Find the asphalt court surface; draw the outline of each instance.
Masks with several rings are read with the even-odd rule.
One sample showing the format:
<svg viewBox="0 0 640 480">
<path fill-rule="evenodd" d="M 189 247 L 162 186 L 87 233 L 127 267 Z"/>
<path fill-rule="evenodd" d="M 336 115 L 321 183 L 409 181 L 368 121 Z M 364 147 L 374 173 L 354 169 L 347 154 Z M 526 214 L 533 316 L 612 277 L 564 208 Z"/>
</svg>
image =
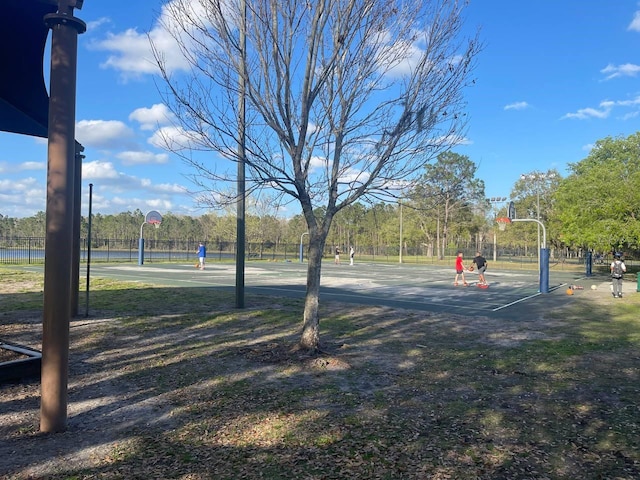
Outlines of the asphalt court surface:
<svg viewBox="0 0 640 480">
<path fill-rule="evenodd" d="M 550 308 L 571 301 L 565 292 L 568 285 L 580 283 L 588 287 L 597 281 L 575 272 L 550 271 L 549 294 L 540 294 L 538 271 L 512 270 L 487 271 L 486 278 L 490 285 L 487 290 L 476 287 L 478 277 L 475 272 L 465 273 L 469 287 L 452 285 L 455 274 L 453 267 L 431 266 L 407 264 L 387 264 L 357 263 L 353 266 L 346 264 L 335 265 L 332 260 L 323 261 L 320 301 L 336 301 L 367 305 L 376 305 L 428 311 L 476 315 L 503 316 L 519 318 L 539 315 Z M 172 287 L 209 287 L 235 290 L 235 264 L 209 263 L 204 271 L 194 268 L 194 264 L 160 264 L 148 263 L 141 266 L 134 264 L 92 264 L 90 269 L 91 277 L 105 277 Z M 245 262 L 245 293 L 302 298 L 305 294 L 307 265 L 298 262 Z"/>
</svg>

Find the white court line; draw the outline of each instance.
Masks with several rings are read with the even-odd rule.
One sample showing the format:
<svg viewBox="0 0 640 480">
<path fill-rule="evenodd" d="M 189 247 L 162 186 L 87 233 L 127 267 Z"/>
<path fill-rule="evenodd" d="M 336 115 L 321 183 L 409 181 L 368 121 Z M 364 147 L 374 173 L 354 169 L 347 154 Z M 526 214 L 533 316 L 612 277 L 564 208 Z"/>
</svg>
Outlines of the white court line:
<svg viewBox="0 0 640 480">
<path fill-rule="evenodd" d="M 508 304 L 503 305 L 494 309 L 492 309 L 493 312 L 512 306 L 521 302 L 535 297 L 541 295 L 540 291 L 538 293 L 522 298 Z"/>
<path fill-rule="evenodd" d="M 410 305 L 427 306 L 432 306 L 441 307 L 446 306 L 442 303 L 423 301 L 406 300 L 395 298 L 391 301 L 398 304 L 404 304 L 409 305 L 406 309 L 416 309 Z M 319 296 L 324 297 L 351 298 L 358 299 L 360 300 L 367 297 L 362 295 L 349 293 L 321 292 Z M 259 290 L 264 290 L 281 291 L 289 293 L 293 290 L 263 285 L 252 285 L 248 288 Z M 455 304 L 455 308 L 459 310 L 466 310 L 479 311 L 475 303 L 470 303 L 468 304 Z M 368 303 L 360 301 L 355 302 L 359 304 L 377 306 L 387 306 L 383 303 L 376 303 L 377 297 L 368 297 L 372 300 Z M 300 293 L 295 291 L 294 291 L 294 293 Z"/>
<path fill-rule="evenodd" d="M 537 292 L 537 293 L 520 299 L 515 301 L 508 304 L 503 305 L 494 309 L 492 309 L 493 312 L 512 306 L 521 302 L 535 297 L 541 295 L 541 292 Z M 550 289 L 550 292 L 558 289 L 563 287 L 564 286 L 569 284 L 565 283 L 564 283 L 555 287 Z"/>
</svg>

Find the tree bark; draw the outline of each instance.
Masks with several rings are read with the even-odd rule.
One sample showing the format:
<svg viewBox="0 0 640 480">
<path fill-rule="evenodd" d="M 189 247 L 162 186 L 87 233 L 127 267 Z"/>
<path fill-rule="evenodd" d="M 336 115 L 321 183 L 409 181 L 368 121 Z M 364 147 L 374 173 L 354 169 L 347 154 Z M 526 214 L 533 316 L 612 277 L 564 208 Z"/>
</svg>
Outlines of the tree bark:
<svg viewBox="0 0 640 480">
<path fill-rule="evenodd" d="M 324 237 L 318 236 L 312 236 L 310 239 L 308 259 L 307 282 L 304 311 L 303 316 L 303 325 L 300 343 L 301 347 L 308 350 L 317 351 L 320 347 L 319 324 L 319 295 L 321 276 L 321 265 L 324 246 Z"/>
</svg>

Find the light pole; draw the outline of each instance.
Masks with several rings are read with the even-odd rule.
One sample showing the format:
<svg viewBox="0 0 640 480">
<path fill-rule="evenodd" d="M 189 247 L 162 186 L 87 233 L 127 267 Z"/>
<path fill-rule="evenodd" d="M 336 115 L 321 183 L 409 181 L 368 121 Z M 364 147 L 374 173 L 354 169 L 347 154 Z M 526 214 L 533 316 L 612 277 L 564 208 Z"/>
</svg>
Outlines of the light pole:
<svg viewBox="0 0 640 480">
<path fill-rule="evenodd" d="M 520 179 L 524 181 L 530 181 L 534 183 L 536 191 L 536 217 L 538 225 L 537 230 L 537 237 L 538 259 L 538 266 L 540 269 L 540 251 L 541 247 L 540 238 L 540 183 L 543 181 L 550 179 L 555 178 L 556 174 L 552 172 L 546 173 L 538 172 L 534 172 L 529 174 L 521 174 Z M 545 244 L 543 248 L 547 248 Z"/>
<path fill-rule="evenodd" d="M 492 197 L 486 199 L 490 204 L 494 206 L 493 208 L 494 222 L 497 216 L 496 213 L 497 205 L 506 201 L 508 199 L 505 197 Z M 493 231 L 493 261 L 497 263 L 497 237 L 496 228 L 494 224 Z"/>
<path fill-rule="evenodd" d="M 299 257 L 300 263 L 303 263 L 303 238 L 304 236 L 310 234 L 307 232 L 303 232 L 305 233 L 302 233 L 300 238 Z"/>
</svg>

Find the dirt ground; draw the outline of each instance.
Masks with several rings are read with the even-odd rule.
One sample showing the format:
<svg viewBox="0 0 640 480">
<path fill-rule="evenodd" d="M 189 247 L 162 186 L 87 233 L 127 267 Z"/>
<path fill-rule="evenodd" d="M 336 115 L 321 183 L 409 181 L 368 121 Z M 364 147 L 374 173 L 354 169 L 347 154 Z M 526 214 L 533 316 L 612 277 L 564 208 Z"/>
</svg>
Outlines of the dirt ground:
<svg viewBox="0 0 640 480">
<path fill-rule="evenodd" d="M 69 381 L 68 427 L 65 433 L 39 434 L 40 384 L 35 380 L 0 385 L 0 479 L 29 479 L 44 478 L 68 465 L 91 468 L 97 464 L 107 462 L 129 434 L 150 427 L 168 429 L 175 428 L 172 392 L 153 393 L 157 376 L 151 380 L 135 375 L 122 377 L 121 373 L 129 368 L 127 358 L 148 356 L 152 364 L 163 365 L 172 361 L 170 355 L 187 355 L 174 347 L 164 356 L 157 346 L 187 345 L 179 327 L 167 326 L 162 333 L 151 329 L 149 338 L 136 334 L 130 338 L 121 329 L 121 318 L 104 312 L 94 312 L 90 318 L 75 319 L 70 324 L 71 346 Z M 426 341 L 424 331 L 436 327 L 458 332 L 464 339 L 480 339 L 493 347 L 506 347 L 529 340 L 547 338 L 562 319 L 555 315 L 526 323 L 501 321 L 485 317 L 470 317 L 347 305 L 332 305 L 323 312 L 325 316 L 338 312 L 353 327 L 380 331 L 359 344 L 329 343 L 323 356 L 309 356 L 291 349 L 298 331 L 282 332 L 278 325 L 272 328 L 247 324 L 234 348 L 228 348 L 225 357 L 225 375 L 241 377 L 248 367 L 260 368 L 262 377 L 277 375 L 284 367 L 296 363 L 318 372 L 364 368 L 369 362 L 375 362 L 378 370 L 387 370 L 391 376 L 399 369 L 394 351 L 376 349 L 389 334 L 402 336 L 403 341 L 422 349 Z M 40 349 L 41 315 L 40 311 L 21 311 L 5 315 L 0 326 L 0 339 Z M 603 283 L 596 291 L 575 291 L 575 297 L 597 305 L 612 302 L 607 283 Z M 171 314 L 160 314 L 144 319 L 150 323 L 171 320 Z M 221 334 L 216 329 L 197 331 L 198 338 L 202 339 Z M 411 319 L 411 329 L 399 331 L 396 326 Z M 264 299 L 251 307 L 275 307 Z M 114 335 L 100 335 L 100 344 L 96 343 L 96 334 L 110 331 Z M 211 355 L 210 362 L 219 362 L 220 356 Z"/>
</svg>

